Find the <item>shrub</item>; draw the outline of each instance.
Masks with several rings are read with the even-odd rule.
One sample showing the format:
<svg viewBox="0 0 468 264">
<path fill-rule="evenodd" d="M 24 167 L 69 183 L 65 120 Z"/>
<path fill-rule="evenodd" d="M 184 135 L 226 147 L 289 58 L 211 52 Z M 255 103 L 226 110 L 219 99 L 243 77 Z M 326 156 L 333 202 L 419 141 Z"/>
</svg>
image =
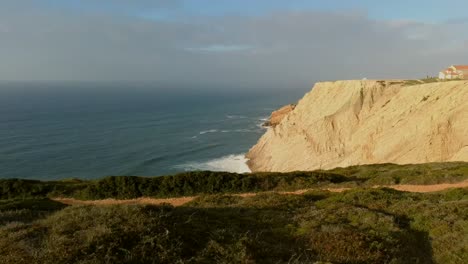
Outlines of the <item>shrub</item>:
<svg viewBox="0 0 468 264">
<path fill-rule="evenodd" d="M 292 172 L 288 173 L 256 173 L 242 174 L 222 172 L 199 171 L 182 173 L 171 176 L 151 177 L 121 176 L 112 176 L 97 180 L 85 181 L 76 180 L 70 181 L 39 181 L 15 179 L 0 180 L 0 198 L 4 199 L 44 197 L 72 197 L 80 199 L 103 199 L 107 198 L 126 199 L 131 199 L 144 196 L 161 198 L 210 194 L 227 194 L 266 191 L 291 191 L 310 188 L 317 188 L 336 185 L 358 187 L 397 184 L 431 184 L 445 182 L 458 182 L 468 178 L 468 163 L 434 163 L 430 164 L 408 165 L 383 164 L 356 166 L 345 168 L 338 168 L 328 171 Z"/>
</svg>

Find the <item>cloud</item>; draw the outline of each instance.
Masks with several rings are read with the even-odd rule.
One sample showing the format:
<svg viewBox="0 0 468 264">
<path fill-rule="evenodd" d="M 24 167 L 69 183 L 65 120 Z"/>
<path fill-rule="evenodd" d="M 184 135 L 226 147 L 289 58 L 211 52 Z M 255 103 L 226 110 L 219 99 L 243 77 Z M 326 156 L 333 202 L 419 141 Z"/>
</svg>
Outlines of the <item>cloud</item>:
<svg viewBox="0 0 468 264">
<path fill-rule="evenodd" d="M 459 17 L 457 18 L 453 18 L 446 21 L 444 22 L 447 24 L 468 24 L 468 17 Z"/>
<path fill-rule="evenodd" d="M 244 51 L 253 49 L 253 47 L 252 46 L 244 45 L 230 45 L 219 44 L 215 44 L 211 45 L 202 47 L 188 47 L 184 49 L 188 51 L 199 52 L 233 52 Z"/>
<path fill-rule="evenodd" d="M 182 7 L 182 0 L 98 0 L 100 1 L 92 0 L 78 0 L 80 7 L 84 7 L 86 9 L 97 9 L 101 11 L 111 10 L 116 11 L 120 10 L 128 12 L 129 11 L 149 11 L 163 9 L 177 9 Z"/>
<path fill-rule="evenodd" d="M 168 21 L 147 20 L 141 18 L 111 14 L 94 14 L 46 10 L 29 10 L 25 8 L 19 13 L 0 12 L 0 79 L 9 80 L 153 80 L 171 83 L 225 87 L 247 86 L 256 87 L 305 87 L 319 80 L 374 78 L 416 78 L 435 74 L 442 68 L 455 63 L 468 63 L 466 48 L 468 31 L 462 24 L 450 25 L 455 30 L 447 30 L 447 23 L 433 24 L 410 21 L 396 21 L 374 20 L 361 13 L 303 12 L 281 12 L 258 16 L 246 16 L 193 17 Z M 149 4 L 153 1 L 141 1 L 140 5 Z M 123 5 L 131 2 L 120 0 Z"/>
</svg>

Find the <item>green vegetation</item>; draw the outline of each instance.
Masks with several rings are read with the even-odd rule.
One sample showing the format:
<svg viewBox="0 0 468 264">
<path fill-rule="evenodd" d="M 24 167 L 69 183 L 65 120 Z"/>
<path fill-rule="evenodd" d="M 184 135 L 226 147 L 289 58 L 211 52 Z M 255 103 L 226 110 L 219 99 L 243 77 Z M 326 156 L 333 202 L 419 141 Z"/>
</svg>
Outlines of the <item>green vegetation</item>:
<svg viewBox="0 0 468 264">
<path fill-rule="evenodd" d="M 468 262 L 468 189 L 456 189 L 435 193 L 422 194 L 402 192 L 384 188 L 376 189 L 365 187 L 397 183 L 424 184 L 461 181 L 468 178 L 468 163 L 438 163 L 402 166 L 391 164 L 360 166 L 315 172 L 240 174 L 205 172 L 194 172 L 158 178 L 130 177 L 110 177 L 95 181 L 64 181 L 48 182 L 17 180 L 1 180 L 0 221 L 0 263 L 224 263 L 441 263 L 455 264 Z M 58 196 L 85 198 L 131 198 L 141 196 L 172 197 L 199 194 L 198 198 L 180 207 L 139 205 L 67 206 L 47 198 Z M 289 195 L 270 192 L 248 197 L 231 195 L 235 192 L 273 190 L 293 190 L 311 187 L 345 187 L 357 187 L 352 190 L 340 193 L 316 190 L 299 195 Z"/>
<path fill-rule="evenodd" d="M 463 80 L 461 79 L 440 79 L 436 77 L 433 77 L 429 76 L 427 77 L 422 79 L 416 80 L 405 80 L 403 84 L 405 86 L 409 86 L 422 84 L 438 82 L 458 81 Z"/>
<path fill-rule="evenodd" d="M 409 184 L 429 184 L 448 183 L 459 182 L 468 179 L 468 163 L 458 162 L 454 162 L 450 163 L 431 163 L 411 165 L 379 164 L 360 166 L 353 166 L 345 168 L 339 168 L 331 170 L 329 172 L 338 174 L 354 180 L 347 184 L 361 182 L 360 186 L 370 187 L 376 185 Z M 355 185 L 349 185 L 352 187 Z"/>
<path fill-rule="evenodd" d="M 45 182 L 15 179 L 7 180 L 0 180 L 0 198 L 4 199 L 42 197 L 72 197 L 82 199 L 101 199 L 108 198 L 129 199 L 143 196 L 152 197 L 173 197 L 205 194 L 250 192 L 276 190 L 292 190 L 324 184 L 345 182 L 353 179 L 339 174 L 327 172 L 295 172 L 286 174 L 278 173 L 266 173 L 244 174 L 221 172 L 200 171 L 178 174 L 173 176 L 151 177 L 121 176 L 113 176 L 94 181 Z"/>
<path fill-rule="evenodd" d="M 414 194 L 385 189 L 360 189 L 337 194 L 321 191 L 297 195 L 263 194 L 247 198 L 225 195 L 214 195 L 200 197 L 183 207 L 125 205 L 115 206 L 72 206 L 62 209 L 53 201 L 39 200 L 34 207 L 35 200 L 26 200 L 32 209 L 26 209 L 17 201 L 3 202 L 0 208 L 0 249 L 1 263 L 314 263 L 319 261 L 338 263 L 465 263 L 468 258 L 468 190 L 459 189 L 433 194 Z M 37 215 L 36 219 L 22 219 L 24 214 Z M 33 213 L 38 209 L 42 214 Z"/>
<path fill-rule="evenodd" d="M 204 171 L 183 173 L 172 176 L 154 177 L 114 176 L 92 181 L 69 180 L 44 182 L 40 181 L 15 179 L 5 180 L 0 180 L 0 199 L 63 197 L 71 197 L 79 199 L 103 199 L 107 198 L 128 199 L 140 197 L 159 197 L 157 198 L 188 196 L 204 194 L 227 194 L 247 192 L 272 191 L 290 191 L 309 188 L 342 187 L 370 187 L 376 185 L 403 184 L 432 184 L 444 182 L 457 182 L 468 178 L 468 163 L 432 163 L 428 164 L 406 165 L 384 164 L 348 167 L 325 171 L 281 173 L 260 173 L 242 174 Z"/>
</svg>

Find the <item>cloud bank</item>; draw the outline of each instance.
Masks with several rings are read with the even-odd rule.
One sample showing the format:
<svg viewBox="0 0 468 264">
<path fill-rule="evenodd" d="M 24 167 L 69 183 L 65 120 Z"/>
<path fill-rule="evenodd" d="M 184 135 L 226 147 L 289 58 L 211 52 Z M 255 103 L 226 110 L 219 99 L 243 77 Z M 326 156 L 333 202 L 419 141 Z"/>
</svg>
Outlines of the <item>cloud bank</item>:
<svg viewBox="0 0 468 264">
<path fill-rule="evenodd" d="M 229 86 L 242 85 L 255 87 L 284 86 L 303 86 L 321 80 L 373 78 L 417 78 L 436 74 L 439 69 L 451 64 L 468 63 L 468 28 L 465 20 L 453 20 L 445 23 L 433 24 L 414 21 L 370 19 L 365 13 L 354 12 L 342 13 L 306 11 L 302 12 L 281 12 L 258 16 L 180 17 L 172 19 L 152 19 L 108 13 L 77 12 L 23 7 L 14 9 L 6 7 L 0 10 L 0 80 L 23 80 L 146 81 L 151 80 L 172 83 Z M 161 3 L 153 8 L 166 8 L 173 5 Z M 128 1 L 120 0 L 122 6 Z"/>
</svg>

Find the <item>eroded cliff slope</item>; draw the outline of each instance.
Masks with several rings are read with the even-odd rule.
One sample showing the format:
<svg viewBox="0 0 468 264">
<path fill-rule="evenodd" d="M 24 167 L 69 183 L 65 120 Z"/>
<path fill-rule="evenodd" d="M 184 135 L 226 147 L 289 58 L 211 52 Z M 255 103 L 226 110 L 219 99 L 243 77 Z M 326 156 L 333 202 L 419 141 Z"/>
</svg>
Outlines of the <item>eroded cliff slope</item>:
<svg viewBox="0 0 468 264">
<path fill-rule="evenodd" d="M 360 164 L 389 163 L 403 164 L 448 161 L 468 161 L 468 81 L 454 81 L 407 86 L 402 81 L 367 81 L 340 81 L 319 83 L 299 101 L 295 109 L 286 115 L 277 126 L 270 128 L 247 154 L 248 163 L 252 171 L 285 171 L 324 169 Z"/>
<path fill-rule="evenodd" d="M 277 110 L 272 112 L 272 113 L 267 122 L 265 122 L 264 126 L 269 126 L 273 127 L 277 126 L 286 115 L 294 109 L 296 105 L 294 104 L 290 104 L 285 106 L 284 106 Z"/>
</svg>

